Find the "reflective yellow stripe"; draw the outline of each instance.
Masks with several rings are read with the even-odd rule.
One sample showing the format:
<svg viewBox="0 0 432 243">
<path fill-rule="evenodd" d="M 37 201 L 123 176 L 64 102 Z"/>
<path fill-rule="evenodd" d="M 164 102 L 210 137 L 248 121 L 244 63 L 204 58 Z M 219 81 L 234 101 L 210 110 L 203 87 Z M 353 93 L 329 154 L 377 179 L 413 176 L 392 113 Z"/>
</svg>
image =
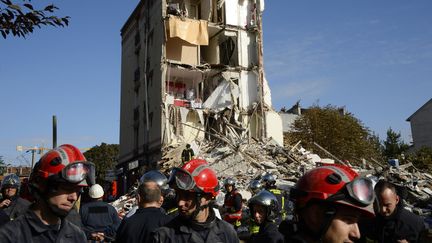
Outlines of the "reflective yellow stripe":
<svg viewBox="0 0 432 243">
<path fill-rule="evenodd" d="M 261 228 L 257 225 L 254 224 L 250 226 L 249 229 L 249 230 L 251 234 L 255 234 L 259 232 L 259 228 Z"/>
<path fill-rule="evenodd" d="M 177 211 L 179 209 L 177 208 L 171 208 L 173 209 L 169 209 L 167 213 L 167 214 L 171 214 Z"/>
</svg>

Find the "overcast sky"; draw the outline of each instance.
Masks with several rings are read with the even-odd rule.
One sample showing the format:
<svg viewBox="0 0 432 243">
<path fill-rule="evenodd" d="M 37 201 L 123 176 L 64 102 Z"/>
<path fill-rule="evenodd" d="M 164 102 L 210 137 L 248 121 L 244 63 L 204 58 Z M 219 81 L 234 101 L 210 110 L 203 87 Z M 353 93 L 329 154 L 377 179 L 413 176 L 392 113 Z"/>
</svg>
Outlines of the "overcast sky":
<svg viewBox="0 0 432 243">
<path fill-rule="evenodd" d="M 298 99 L 304 108 L 313 104 L 343 106 L 383 139 L 389 126 L 401 133 L 406 142 L 411 142 L 410 124 L 405 120 L 432 97 L 432 27 L 432 1 L 424 0 L 411 1 L 399 0 L 363 1 L 331 0 L 298 1 L 266 0 L 264 20 L 264 57 L 266 76 L 272 90 L 273 106 L 277 110 L 284 106 L 290 108 Z M 52 147 L 52 116 L 56 114 L 58 121 L 58 144 L 71 143 L 83 148 L 91 147 L 102 143 L 119 143 L 120 79 L 120 56 L 121 46 L 120 29 L 138 2 L 126 0 L 120 1 L 85 0 L 65 1 L 53 1 L 60 8 L 59 15 L 71 15 L 70 27 L 36 29 L 33 34 L 24 39 L 10 37 L 6 40 L 0 39 L 0 108 L 1 112 L 0 141 L 0 154 L 9 163 L 27 165 L 31 159 L 29 153 L 15 152 L 16 145 L 28 147 L 39 146 Z M 52 2 L 46 1 L 31 1 L 35 5 Z"/>
</svg>

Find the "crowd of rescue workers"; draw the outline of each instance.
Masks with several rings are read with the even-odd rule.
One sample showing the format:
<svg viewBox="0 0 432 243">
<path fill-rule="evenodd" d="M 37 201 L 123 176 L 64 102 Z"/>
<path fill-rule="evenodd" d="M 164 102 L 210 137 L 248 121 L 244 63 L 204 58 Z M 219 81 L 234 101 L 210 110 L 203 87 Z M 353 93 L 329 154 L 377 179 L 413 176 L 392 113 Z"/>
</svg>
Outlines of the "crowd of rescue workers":
<svg viewBox="0 0 432 243">
<path fill-rule="evenodd" d="M 65 144 L 51 150 L 42 156 L 33 168 L 25 187 L 16 174 L 7 174 L 1 182 L 0 218 L 0 242 L 170 242 L 174 243 L 223 242 L 261 242 L 266 243 L 285 242 L 432 242 L 427 225 L 423 219 L 405 208 L 399 187 L 383 179 L 378 181 L 360 176 L 352 168 L 337 164 L 318 166 L 306 172 L 289 191 L 277 187 L 276 177 L 269 173 L 251 181 L 248 189 L 252 195 L 249 200 L 244 200 L 236 185 L 236 178 L 220 178 L 203 157 L 185 161 L 181 167 L 172 168 L 167 175 L 155 169 L 142 174 L 134 194 L 138 205 L 125 215 L 120 215 L 114 207 L 106 201 L 104 189 L 96 182 L 94 165 L 73 145 Z M 216 203 L 216 198 L 222 190 L 225 194 L 223 206 Z"/>
</svg>

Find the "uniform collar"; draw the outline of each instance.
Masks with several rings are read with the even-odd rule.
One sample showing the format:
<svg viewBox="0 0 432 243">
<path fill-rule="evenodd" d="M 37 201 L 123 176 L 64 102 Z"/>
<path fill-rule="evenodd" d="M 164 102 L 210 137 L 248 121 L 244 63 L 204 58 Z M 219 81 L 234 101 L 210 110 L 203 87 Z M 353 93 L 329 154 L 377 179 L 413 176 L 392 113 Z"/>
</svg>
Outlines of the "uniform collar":
<svg viewBox="0 0 432 243">
<path fill-rule="evenodd" d="M 49 227 L 52 225 L 47 225 L 43 223 L 41 219 L 37 216 L 35 212 L 31 210 L 28 210 L 25 215 L 26 219 L 27 219 L 28 223 L 33 230 L 39 233 L 43 233 L 44 232 L 53 229 Z M 60 225 L 59 226 L 59 230 L 62 228 L 64 221 L 65 220 L 62 220 Z"/>
</svg>

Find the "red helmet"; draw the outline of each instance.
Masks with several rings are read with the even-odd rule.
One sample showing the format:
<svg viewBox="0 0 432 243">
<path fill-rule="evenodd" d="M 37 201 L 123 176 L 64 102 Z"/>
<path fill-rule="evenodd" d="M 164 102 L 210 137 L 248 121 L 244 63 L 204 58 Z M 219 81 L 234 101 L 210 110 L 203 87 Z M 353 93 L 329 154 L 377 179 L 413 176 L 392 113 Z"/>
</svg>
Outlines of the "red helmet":
<svg viewBox="0 0 432 243">
<path fill-rule="evenodd" d="M 79 149 L 74 146 L 69 144 L 65 144 L 49 151 L 41 157 L 34 167 L 30 177 L 30 184 L 39 189 L 44 190 L 47 180 L 55 180 L 72 183 L 81 186 L 88 186 L 88 184 L 94 184 L 94 164 L 86 160 L 86 159 Z"/>
<path fill-rule="evenodd" d="M 350 168 L 343 165 L 334 164 L 332 165 L 327 165 L 315 168 L 307 172 L 297 183 L 291 195 L 295 202 L 297 208 L 301 208 L 311 201 L 324 201 L 347 206 L 357 209 L 363 212 L 366 216 L 370 216 L 374 217 L 373 203 L 374 199 L 373 183 L 370 179 L 358 176 L 358 174 Z"/>
<path fill-rule="evenodd" d="M 208 164 L 205 160 L 201 159 L 193 159 L 185 164 L 180 168 L 175 168 L 172 173 L 172 178 L 169 180 L 172 182 L 175 180 L 177 187 L 182 190 L 190 190 L 198 192 L 202 192 L 210 194 L 214 197 L 219 193 L 219 183 L 217 178 L 216 173 Z"/>
</svg>

